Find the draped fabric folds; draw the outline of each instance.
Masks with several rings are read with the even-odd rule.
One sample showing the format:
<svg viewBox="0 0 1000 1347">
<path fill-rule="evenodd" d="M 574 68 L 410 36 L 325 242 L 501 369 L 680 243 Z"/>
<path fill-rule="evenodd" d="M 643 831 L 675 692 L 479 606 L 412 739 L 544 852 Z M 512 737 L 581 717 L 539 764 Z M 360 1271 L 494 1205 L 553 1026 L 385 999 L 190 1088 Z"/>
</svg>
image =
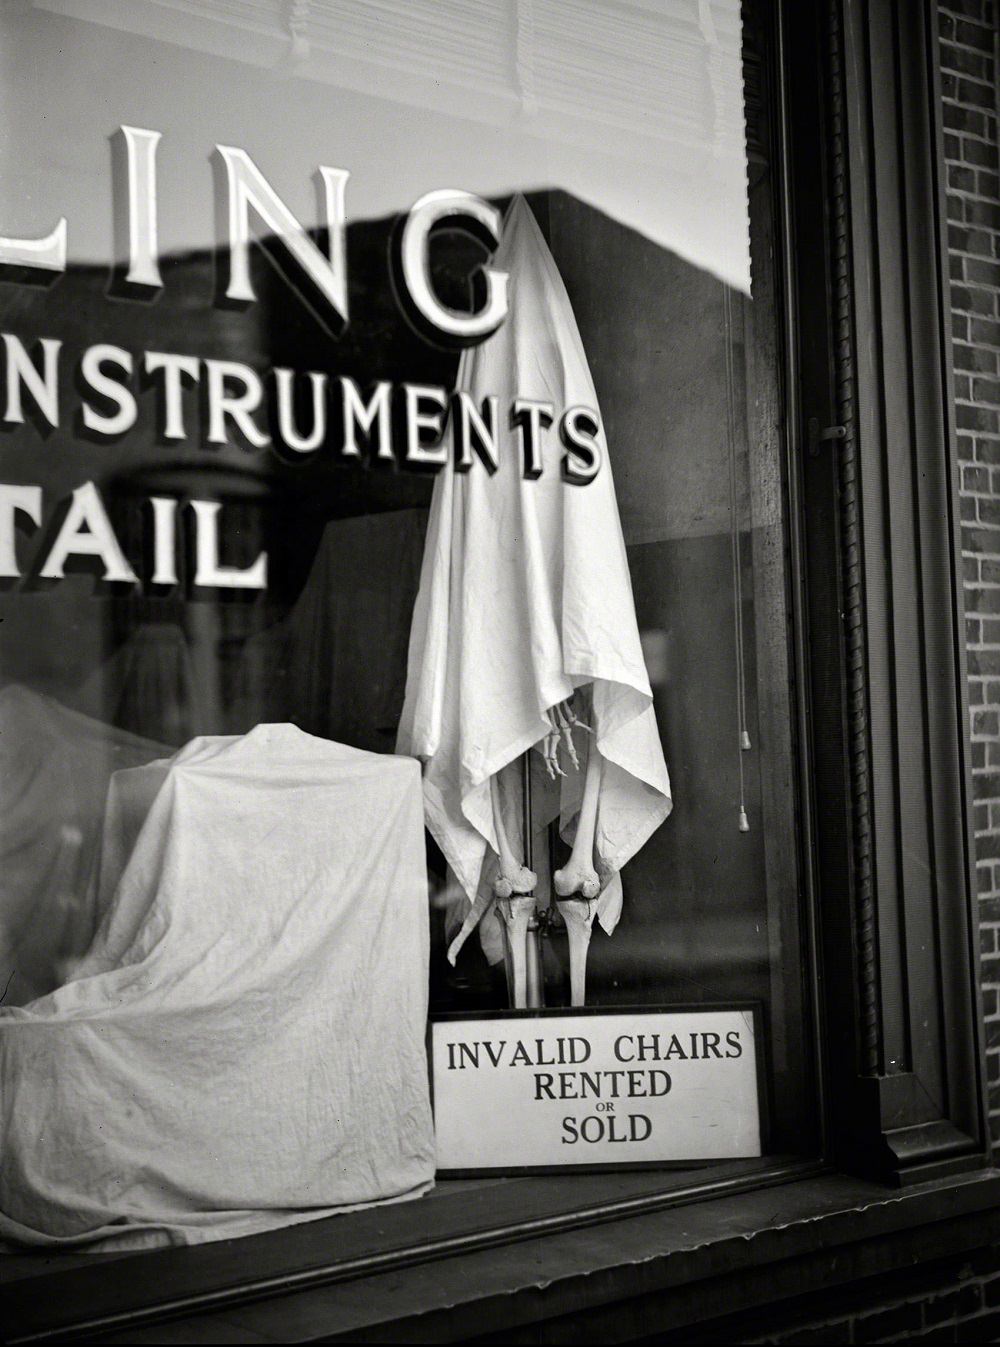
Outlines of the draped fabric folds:
<svg viewBox="0 0 1000 1347">
<path fill-rule="evenodd" d="M 24 1007 L 0 1009 L 0 1237 L 17 1243 L 131 1248 L 217 1239 L 274 1228 L 373 1202 L 417 1196 L 433 1182 L 434 1151 L 425 1054 L 428 943 L 427 892 L 418 764 L 318 740 L 289 725 L 261 725 L 246 736 L 198 738 L 170 759 L 115 774 L 110 793 L 96 902 L 105 915 L 91 947 L 64 986 Z"/>
<path fill-rule="evenodd" d="M 5 1005 L 19 1005 L 49 992 L 62 983 L 91 944 L 101 916 L 92 877 L 99 848 L 109 782 L 114 772 L 147 763 L 169 751 L 162 745 L 81 715 L 51 698 L 12 683 L 0 691 L 0 987 Z"/>
<path fill-rule="evenodd" d="M 446 469 L 437 476 L 411 633 L 406 696 L 396 749 L 423 760 L 426 822 L 471 902 L 486 910 L 495 837 L 489 782 L 549 731 L 545 710 L 591 684 L 593 738 L 605 760 L 594 851 L 602 886 L 598 916 L 607 931 L 613 930 L 622 907 L 619 870 L 670 812 L 670 789 L 643 659 L 607 445 L 602 431 L 597 439 L 604 463 L 592 482 L 577 486 L 562 479 L 563 447 L 554 428 L 543 437 L 542 474 L 536 480 L 525 478 L 519 434 L 502 422 L 498 427 L 499 468 L 492 475 L 477 461 L 465 474 Z M 557 414 L 578 405 L 597 410 L 595 389 L 565 287 L 529 204 L 517 195 L 508 212 L 494 266 L 510 274 L 510 309 L 504 324 L 489 340 L 462 355 L 457 385 L 479 405 L 492 394 L 504 409 L 517 397 L 549 403 Z M 541 822 L 558 815 L 563 836 L 571 841 L 580 805 L 589 735 L 577 734 L 582 767 L 560 779 L 559 788 L 540 795 Z M 520 833 L 515 789 L 505 789 L 514 836 Z"/>
</svg>

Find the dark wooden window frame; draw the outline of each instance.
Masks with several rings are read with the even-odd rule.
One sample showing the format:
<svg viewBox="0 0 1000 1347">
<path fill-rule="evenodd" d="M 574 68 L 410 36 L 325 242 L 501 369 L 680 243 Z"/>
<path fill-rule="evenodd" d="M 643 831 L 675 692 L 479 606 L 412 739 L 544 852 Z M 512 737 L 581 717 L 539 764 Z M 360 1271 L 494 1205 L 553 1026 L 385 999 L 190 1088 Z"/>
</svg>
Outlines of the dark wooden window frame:
<svg viewBox="0 0 1000 1347">
<path fill-rule="evenodd" d="M 509 1270 L 511 1322 L 566 1318 L 567 1296 L 517 1288 L 556 1245 L 601 1227 L 607 1241 L 645 1221 L 667 1239 L 671 1209 L 698 1202 L 689 1219 L 706 1223 L 701 1264 L 662 1249 L 616 1289 L 581 1280 L 578 1304 L 661 1296 L 696 1278 L 737 1277 L 746 1241 L 725 1257 L 711 1215 L 743 1209 L 776 1238 L 757 1242 L 758 1260 L 788 1260 L 790 1238 L 803 1269 L 810 1250 L 860 1237 L 845 1213 L 875 1210 L 865 1229 L 924 1230 L 948 1207 L 975 1229 L 975 1211 L 996 1206 L 996 1174 L 990 1175 L 978 1003 L 969 749 L 936 21 L 934 0 L 777 0 L 770 68 L 782 72 L 774 102 L 784 241 L 788 482 L 801 778 L 804 911 L 817 974 L 813 1001 L 825 1142 L 817 1163 L 716 1171 L 694 1186 L 666 1188 L 666 1177 L 575 1176 L 571 1201 L 561 1180 L 534 1180 L 529 1197 L 467 1194 L 458 1223 L 455 1202 L 408 1205 L 216 1246 L 156 1252 L 15 1282 L 5 1291 L 8 1341 L 129 1332 L 170 1317 L 203 1324 L 231 1306 L 252 1306 L 371 1284 L 371 1325 L 390 1322 L 389 1304 L 375 1304 L 382 1279 L 448 1260 L 448 1271 L 485 1254 Z M 502 1318 L 483 1324 L 467 1306 L 449 1322 L 455 1337 L 503 1329 Z M 442 1290 L 428 1280 L 423 1313 L 443 1333 Z M 345 1330 L 326 1300 L 312 1337 Z M 770 1187 L 766 1219 L 752 1190 Z M 785 1214 L 801 1235 L 777 1238 Z"/>
<path fill-rule="evenodd" d="M 963 603 L 953 398 L 936 11 L 929 0 L 823 0 L 785 6 L 791 188 L 787 196 L 797 264 L 792 321 L 798 365 L 790 404 L 800 487 L 802 607 L 808 633 L 807 702 L 814 839 L 813 872 L 831 1159 L 845 1169 L 893 1184 L 909 1183 L 980 1165 L 988 1156 L 981 1068 Z"/>
</svg>

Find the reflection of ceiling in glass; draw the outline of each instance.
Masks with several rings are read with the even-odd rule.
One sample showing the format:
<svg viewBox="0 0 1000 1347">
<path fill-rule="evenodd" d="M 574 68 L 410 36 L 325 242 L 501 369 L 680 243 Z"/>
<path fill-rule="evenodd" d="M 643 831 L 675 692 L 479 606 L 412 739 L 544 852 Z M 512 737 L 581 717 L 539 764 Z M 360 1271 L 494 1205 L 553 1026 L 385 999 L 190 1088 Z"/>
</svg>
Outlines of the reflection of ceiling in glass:
<svg viewBox="0 0 1000 1347">
<path fill-rule="evenodd" d="M 297 102 L 326 110 L 328 153 L 351 140 L 353 162 L 335 161 L 353 172 L 351 210 L 373 215 L 404 207 L 430 187 L 457 186 L 491 195 L 521 187 L 559 186 L 581 195 L 648 236 L 745 289 L 748 284 L 740 0 L 33 0 L 35 8 L 254 68 L 259 72 L 259 111 L 240 142 L 274 179 L 264 149 L 286 137 L 290 157 L 302 157 L 291 136 Z M 208 87 L 190 115 L 210 126 L 213 106 L 223 109 Z M 367 156 L 384 169 L 380 190 L 366 186 L 359 171 Z M 397 114 L 364 109 L 370 99 L 396 106 Z M 453 181 L 426 180 L 426 174 L 450 169 Z M 422 182 L 410 184 L 414 160 L 422 170 Z M 360 100 L 352 117 L 343 90 Z"/>
<path fill-rule="evenodd" d="M 740 150 L 731 133 L 740 126 L 742 89 L 739 74 L 739 15 L 734 0 L 461 0 L 181 0 L 131 0 L 127 5 L 98 0 L 36 0 L 36 6 L 263 67 L 281 66 L 295 75 L 494 125 L 537 118 L 544 135 L 605 148 L 609 131 L 626 132 L 616 149 L 629 157 L 659 155 L 664 144 L 722 158 Z"/>
</svg>

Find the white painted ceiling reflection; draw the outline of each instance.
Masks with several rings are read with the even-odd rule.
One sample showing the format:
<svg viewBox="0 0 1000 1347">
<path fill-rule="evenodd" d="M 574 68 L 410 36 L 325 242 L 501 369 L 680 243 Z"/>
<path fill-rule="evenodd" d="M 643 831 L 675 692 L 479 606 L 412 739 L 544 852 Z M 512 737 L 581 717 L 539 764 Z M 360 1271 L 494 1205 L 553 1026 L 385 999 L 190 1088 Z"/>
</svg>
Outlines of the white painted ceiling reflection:
<svg viewBox="0 0 1000 1347">
<path fill-rule="evenodd" d="M 216 243 L 211 150 L 217 142 L 244 147 L 304 225 L 319 224 L 311 177 L 319 163 L 349 169 L 348 218 L 372 218 L 403 210 L 432 187 L 458 187 L 487 196 L 558 187 L 744 291 L 750 290 L 739 0 L 13 0 L 0 13 L 0 177 L 4 235 L 44 234 L 61 214 L 69 218 L 71 259 L 98 263 L 114 256 L 110 137 L 121 123 L 158 130 L 160 238 L 164 253 L 212 246 Z"/>
</svg>

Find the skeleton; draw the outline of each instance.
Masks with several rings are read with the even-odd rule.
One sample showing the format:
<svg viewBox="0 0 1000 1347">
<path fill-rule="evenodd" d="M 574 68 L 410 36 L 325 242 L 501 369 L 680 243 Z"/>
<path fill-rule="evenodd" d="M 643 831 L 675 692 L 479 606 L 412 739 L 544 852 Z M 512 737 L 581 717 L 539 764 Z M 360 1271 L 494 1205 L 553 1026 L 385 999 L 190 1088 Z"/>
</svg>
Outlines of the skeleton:
<svg viewBox="0 0 1000 1347">
<path fill-rule="evenodd" d="M 582 1000 L 583 962 L 594 904 L 599 904 L 602 924 L 613 930 L 621 894 L 617 872 L 670 809 L 670 787 L 642 663 L 642 648 L 611 472 L 602 470 L 585 490 L 557 488 L 559 450 L 554 436 L 545 466 L 549 488 L 526 490 L 515 444 L 504 441 L 497 472 L 439 473 L 410 641 L 407 686 L 397 750 L 424 759 L 428 825 L 447 856 L 471 906 L 448 955 L 452 961 L 473 929 L 492 909 L 520 947 L 522 898 L 530 899 L 531 829 L 517 857 L 502 856 L 496 798 L 487 781 L 503 763 L 500 785 L 515 851 L 521 848 L 511 785 L 517 769 L 508 759 L 521 753 L 527 783 L 543 777 L 547 820 L 556 795 L 586 797 L 571 858 L 563 868 L 560 893 L 552 886 L 552 918 L 558 903 L 584 905 L 565 909 L 573 950 L 575 1000 Z M 559 387 L 564 404 L 597 408 L 597 396 L 571 303 L 551 253 L 526 201 L 518 194 L 511 204 L 493 264 L 514 278 L 509 315 L 494 339 L 467 349 L 457 386 L 478 405 L 486 396 L 517 397 L 524 369 L 539 375 L 539 387 Z M 600 897 L 594 897 L 594 798 L 600 788 L 600 825 Z M 482 931 L 485 947 L 499 932 L 491 916 Z M 615 709 L 603 724 L 601 703 Z M 603 864 L 606 832 L 609 865 Z"/>
<path fill-rule="evenodd" d="M 574 843 L 568 863 L 552 875 L 557 904 L 567 929 L 570 961 L 571 1004 L 584 1005 L 586 964 L 601 882 L 593 863 L 597 811 L 604 760 L 592 739 L 588 751 L 583 795 Z M 535 889 L 538 876 L 519 860 L 511 843 L 504 818 L 497 776 L 490 781 L 491 806 L 497 843 L 497 871 L 492 883 L 492 894 L 479 893 L 447 954 L 453 965 L 459 949 L 493 900 L 506 932 L 510 951 L 514 1007 L 521 1009 L 528 1005 L 528 932 L 536 909 Z M 573 735 L 574 729 L 593 735 L 593 728 L 578 717 L 568 699 L 549 708 L 545 715 L 550 727 L 542 742 L 543 761 L 552 780 L 566 775 L 558 759 L 561 745 L 574 769 L 580 770 L 580 761 Z"/>
</svg>

